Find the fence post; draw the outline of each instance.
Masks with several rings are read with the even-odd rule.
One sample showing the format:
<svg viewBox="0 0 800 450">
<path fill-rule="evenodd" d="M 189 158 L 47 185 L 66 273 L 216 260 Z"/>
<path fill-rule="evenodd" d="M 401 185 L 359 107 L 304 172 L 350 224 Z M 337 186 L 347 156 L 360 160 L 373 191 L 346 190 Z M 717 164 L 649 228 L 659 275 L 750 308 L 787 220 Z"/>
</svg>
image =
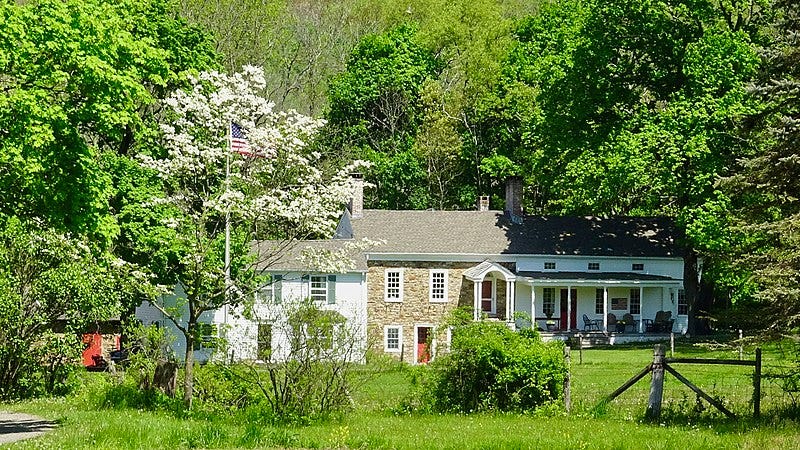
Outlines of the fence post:
<svg viewBox="0 0 800 450">
<path fill-rule="evenodd" d="M 761 348 L 756 348 L 755 353 L 755 360 L 754 381 L 753 379 L 754 387 L 753 399 L 754 405 L 754 417 L 759 419 L 760 415 L 761 385 L 761 379 L 762 359 Z"/>
<path fill-rule="evenodd" d="M 566 346 L 564 350 L 565 364 L 567 368 L 567 371 L 564 388 L 564 393 L 565 409 L 568 414 L 570 412 L 571 394 L 571 386 L 570 353 L 570 347 Z"/>
<path fill-rule="evenodd" d="M 671 332 L 670 335 L 670 348 L 671 352 L 670 356 L 673 357 L 674 357 L 675 349 L 675 337 L 674 332 Z"/>
<path fill-rule="evenodd" d="M 657 344 L 654 349 L 654 356 L 652 366 L 652 377 L 648 404 L 645 417 L 650 420 L 656 420 L 660 419 L 661 405 L 663 394 L 664 371 L 663 362 L 665 354 L 665 347 L 661 344 Z"/>
</svg>

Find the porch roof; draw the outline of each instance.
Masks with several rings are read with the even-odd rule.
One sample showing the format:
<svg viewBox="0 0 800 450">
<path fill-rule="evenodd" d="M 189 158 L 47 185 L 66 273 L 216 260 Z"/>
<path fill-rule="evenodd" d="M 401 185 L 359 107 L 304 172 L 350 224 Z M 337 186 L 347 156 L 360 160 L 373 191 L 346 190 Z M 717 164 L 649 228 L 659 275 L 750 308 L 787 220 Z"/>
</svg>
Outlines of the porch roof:
<svg viewBox="0 0 800 450">
<path fill-rule="evenodd" d="M 641 283 L 648 284 L 680 284 L 682 280 L 665 276 L 626 272 L 552 272 L 530 271 L 521 271 L 516 274 L 525 281 L 538 282 L 548 284 L 560 282 L 572 282 L 578 284 L 618 284 L 628 282 L 637 284 Z"/>
<path fill-rule="evenodd" d="M 468 269 L 463 272 L 464 277 L 471 281 L 482 281 L 487 274 L 491 272 L 499 272 L 506 281 L 513 281 L 517 278 L 510 270 L 495 262 L 487 260 L 479 264 Z"/>
</svg>

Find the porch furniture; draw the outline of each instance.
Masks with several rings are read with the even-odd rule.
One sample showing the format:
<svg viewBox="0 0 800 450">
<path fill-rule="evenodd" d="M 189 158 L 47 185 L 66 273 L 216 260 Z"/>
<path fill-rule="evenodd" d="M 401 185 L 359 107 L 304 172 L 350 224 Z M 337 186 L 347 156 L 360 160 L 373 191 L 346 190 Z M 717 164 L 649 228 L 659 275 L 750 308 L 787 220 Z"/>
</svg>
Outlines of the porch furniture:
<svg viewBox="0 0 800 450">
<path fill-rule="evenodd" d="M 546 331 L 554 331 L 560 329 L 560 317 L 555 316 L 553 317 L 535 317 L 535 321 L 539 322 L 540 321 L 544 322 L 544 327 L 537 327 L 541 330 Z M 553 326 L 547 325 L 549 321 Z"/>
<path fill-rule="evenodd" d="M 612 313 L 608 313 L 607 316 L 607 322 L 608 330 L 616 330 L 617 328 L 617 321 L 618 323 L 616 316 Z"/>
<path fill-rule="evenodd" d="M 600 331 L 600 320 L 598 319 L 589 319 L 589 317 L 585 314 L 582 315 L 584 326 L 583 331 L 588 331 L 595 330 Z"/>
<path fill-rule="evenodd" d="M 629 327 L 631 332 L 636 332 L 638 328 L 638 322 L 629 312 L 623 315 L 624 328 L 623 331 L 628 332 Z"/>
<path fill-rule="evenodd" d="M 672 317 L 672 311 L 658 311 L 656 314 L 655 319 L 645 321 L 646 331 L 653 332 L 661 332 L 668 333 L 672 331 L 674 320 Z"/>
</svg>

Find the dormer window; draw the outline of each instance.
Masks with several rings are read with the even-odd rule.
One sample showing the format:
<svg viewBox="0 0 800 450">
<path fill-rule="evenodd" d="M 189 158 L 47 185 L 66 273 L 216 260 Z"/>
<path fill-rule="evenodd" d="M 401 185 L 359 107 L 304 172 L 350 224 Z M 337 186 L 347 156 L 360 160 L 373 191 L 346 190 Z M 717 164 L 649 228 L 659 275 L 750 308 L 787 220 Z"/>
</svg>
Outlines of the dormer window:
<svg viewBox="0 0 800 450">
<path fill-rule="evenodd" d="M 556 263 L 554 262 L 544 262 L 544 269 L 547 270 L 555 270 L 556 268 Z"/>
<path fill-rule="evenodd" d="M 633 263 L 632 266 L 632 270 L 635 271 L 643 271 L 644 269 L 644 264 L 642 263 Z"/>
<path fill-rule="evenodd" d="M 588 265 L 588 270 L 594 270 L 592 271 L 600 270 L 600 263 L 598 262 L 589 262 Z"/>
</svg>

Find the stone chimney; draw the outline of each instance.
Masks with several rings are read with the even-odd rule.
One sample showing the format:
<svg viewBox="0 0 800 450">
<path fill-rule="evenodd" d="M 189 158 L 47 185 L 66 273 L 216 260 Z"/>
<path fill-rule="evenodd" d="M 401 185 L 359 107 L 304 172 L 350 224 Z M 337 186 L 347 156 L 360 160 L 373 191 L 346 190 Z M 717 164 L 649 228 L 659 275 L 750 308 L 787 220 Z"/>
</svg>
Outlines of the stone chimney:
<svg viewBox="0 0 800 450">
<path fill-rule="evenodd" d="M 478 202 L 478 211 L 489 211 L 490 205 L 490 196 L 480 196 Z"/>
<path fill-rule="evenodd" d="M 348 208 L 352 217 L 355 218 L 359 218 L 363 217 L 364 193 L 363 194 L 364 188 L 363 174 L 359 173 L 351 173 L 351 182 L 352 192 L 350 202 Z"/>
<path fill-rule="evenodd" d="M 522 203 L 522 178 L 518 176 L 510 176 L 506 182 L 506 197 L 505 214 L 510 217 L 511 221 L 515 223 L 521 223 L 523 218 Z"/>
</svg>

